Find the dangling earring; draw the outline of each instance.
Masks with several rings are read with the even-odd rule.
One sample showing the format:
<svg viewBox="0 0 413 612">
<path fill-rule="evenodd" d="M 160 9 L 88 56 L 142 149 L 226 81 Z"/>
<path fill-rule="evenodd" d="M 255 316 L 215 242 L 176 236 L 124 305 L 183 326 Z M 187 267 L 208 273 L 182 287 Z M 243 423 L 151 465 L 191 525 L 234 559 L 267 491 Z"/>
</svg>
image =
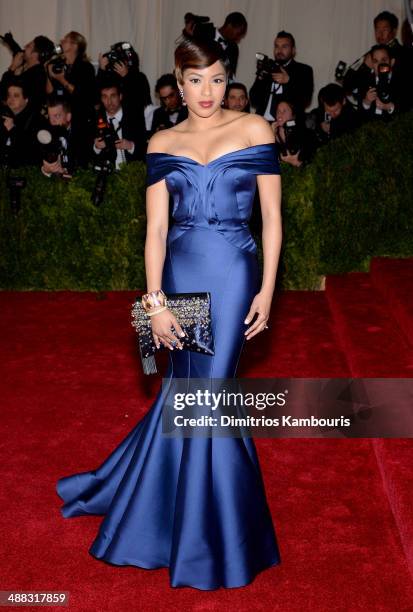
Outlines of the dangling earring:
<svg viewBox="0 0 413 612">
<path fill-rule="evenodd" d="M 224 97 L 221 102 L 221 106 L 224 106 L 225 102 L 225 97 Z"/>
<path fill-rule="evenodd" d="M 182 104 L 185 105 L 186 105 L 186 103 L 184 99 L 184 97 L 183 90 L 179 90 L 179 94 L 180 94 L 182 100 Z"/>
</svg>

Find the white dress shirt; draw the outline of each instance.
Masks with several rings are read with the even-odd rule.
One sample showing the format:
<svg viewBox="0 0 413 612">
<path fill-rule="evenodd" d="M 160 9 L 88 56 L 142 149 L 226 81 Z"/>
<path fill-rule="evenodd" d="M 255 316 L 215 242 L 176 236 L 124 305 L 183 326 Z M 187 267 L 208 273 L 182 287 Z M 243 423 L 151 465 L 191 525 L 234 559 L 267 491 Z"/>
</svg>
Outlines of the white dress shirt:
<svg viewBox="0 0 413 612">
<path fill-rule="evenodd" d="M 270 112 L 273 97 L 274 93 L 277 95 L 281 95 L 283 92 L 283 85 L 273 81 L 272 83 L 271 92 L 268 101 L 266 109 L 264 114 L 263 117 L 269 121 L 274 121 L 275 119 Z M 289 64 L 291 60 L 291 59 L 283 65 L 283 68 Z"/>
</svg>

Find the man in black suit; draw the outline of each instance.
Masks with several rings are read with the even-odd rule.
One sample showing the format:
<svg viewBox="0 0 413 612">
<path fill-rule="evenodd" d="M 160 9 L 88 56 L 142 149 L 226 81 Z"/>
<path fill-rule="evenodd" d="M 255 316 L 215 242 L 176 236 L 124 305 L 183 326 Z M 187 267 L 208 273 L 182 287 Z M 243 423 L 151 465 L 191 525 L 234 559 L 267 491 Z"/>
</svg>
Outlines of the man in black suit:
<svg viewBox="0 0 413 612">
<path fill-rule="evenodd" d="M 404 46 L 397 40 L 397 33 L 399 22 L 397 16 L 387 11 L 383 11 L 376 16 L 374 20 L 374 32 L 377 45 L 387 45 L 391 58 L 394 58 L 395 68 L 397 72 L 405 73 L 406 77 L 406 86 L 412 89 L 410 84 L 413 65 L 413 50 Z M 353 93 L 355 97 L 359 97 L 361 89 L 365 88 L 367 82 L 373 69 L 373 62 L 370 51 L 365 54 L 361 65 L 359 59 L 357 68 L 348 70 L 344 78 L 343 85 L 347 93 Z"/>
<path fill-rule="evenodd" d="M 228 14 L 223 25 L 218 28 L 211 22 L 207 23 L 200 23 L 195 21 L 192 13 L 185 14 L 185 25 L 184 34 L 202 37 L 219 42 L 225 52 L 230 64 L 230 68 L 229 81 L 234 80 L 236 72 L 239 54 L 239 42 L 246 36 L 248 25 L 246 20 L 243 14 L 239 12 L 233 12 Z"/>
<path fill-rule="evenodd" d="M 161 101 L 161 106 L 154 111 L 151 129 L 151 135 L 157 131 L 170 128 L 179 123 L 188 117 L 188 112 L 187 107 L 182 104 L 182 100 L 179 94 L 178 85 L 175 77 L 172 73 L 168 73 L 161 76 L 156 83 L 155 87 L 155 91 Z"/>
<path fill-rule="evenodd" d="M 32 106 L 29 96 L 24 84 L 17 78 L 10 82 L 6 90 L 5 106 L 0 109 L 0 165 L 16 168 L 27 165 L 38 165 L 40 158 L 40 146 L 36 137 L 38 130 L 45 126 L 46 122 L 37 109 Z"/>
<path fill-rule="evenodd" d="M 15 55 L 9 68 L 3 75 L 0 85 L 1 97 L 5 97 L 5 94 L 8 84 L 12 82 L 18 77 L 25 89 L 30 100 L 32 109 L 40 111 L 46 99 L 46 74 L 44 64 L 52 56 L 54 49 L 54 43 L 45 36 L 39 35 L 25 45 L 24 50 Z"/>
<path fill-rule="evenodd" d="M 274 41 L 274 58 L 277 65 L 276 70 L 270 74 L 263 69 L 262 62 L 257 64 L 257 75 L 254 83 L 250 90 L 250 100 L 257 112 L 270 122 L 275 121 L 275 110 L 278 100 L 283 98 L 291 101 L 297 109 L 297 112 L 300 116 L 311 102 L 314 86 L 313 71 L 310 66 L 302 63 L 296 62 L 294 58 L 296 50 L 294 36 L 284 31 L 280 31 Z"/>
<path fill-rule="evenodd" d="M 86 167 L 91 157 L 91 144 L 87 131 L 81 129 L 73 123 L 71 109 L 69 102 L 61 97 L 52 96 L 47 99 L 48 126 L 44 128 L 47 137 L 48 135 L 58 142 L 58 155 L 56 155 L 55 145 L 52 146 L 51 156 L 48 155 L 48 150 L 47 145 L 43 147 L 43 157 L 41 169 L 42 173 L 46 176 L 58 175 L 68 177 L 72 176 L 77 167 Z"/>
<path fill-rule="evenodd" d="M 391 55 L 390 50 L 387 45 L 374 45 L 369 53 L 371 58 L 373 68 L 360 84 L 357 98 L 360 109 L 364 114 L 368 118 L 388 117 L 394 113 L 401 112 L 409 109 L 411 105 L 411 101 L 406 74 L 401 67 Z"/>
<path fill-rule="evenodd" d="M 319 99 L 319 106 L 308 114 L 306 120 L 306 126 L 313 130 L 319 144 L 324 144 L 345 134 L 352 132 L 360 126 L 362 122 L 361 114 L 354 108 L 347 99 L 343 87 L 335 83 L 331 83 L 320 89 L 318 97 Z"/>
<path fill-rule="evenodd" d="M 94 141 L 94 151 L 97 156 L 102 157 L 108 155 L 110 159 L 118 170 L 121 164 L 136 160 L 143 160 L 146 152 L 146 128 L 141 113 L 132 114 L 129 109 L 123 108 L 122 103 L 122 93 L 118 81 L 109 81 L 103 82 L 100 91 L 100 98 L 102 107 L 98 116 L 98 126 L 103 125 L 114 134 L 114 139 L 115 143 L 113 149 L 109 150 L 104 138 L 99 136 Z"/>
</svg>

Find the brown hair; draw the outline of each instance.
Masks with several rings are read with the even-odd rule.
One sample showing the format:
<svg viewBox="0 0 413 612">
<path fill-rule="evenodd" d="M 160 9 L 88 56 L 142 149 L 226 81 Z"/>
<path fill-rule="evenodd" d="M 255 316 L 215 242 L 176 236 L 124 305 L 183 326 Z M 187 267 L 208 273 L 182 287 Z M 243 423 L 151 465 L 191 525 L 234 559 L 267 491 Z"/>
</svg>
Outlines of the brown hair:
<svg viewBox="0 0 413 612">
<path fill-rule="evenodd" d="M 221 46 L 217 41 L 194 37 L 182 36 L 175 50 L 175 75 L 178 83 L 183 84 L 183 72 L 189 68 L 197 68 L 202 69 L 210 66 L 219 60 L 222 64 L 227 77 L 228 77 L 230 66 L 229 61 L 224 52 Z"/>
<path fill-rule="evenodd" d="M 77 44 L 78 48 L 77 53 L 77 57 L 78 57 L 84 60 L 88 59 L 86 54 L 87 42 L 85 37 L 80 33 L 75 31 L 71 31 L 66 35 L 72 43 Z"/>
</svg>

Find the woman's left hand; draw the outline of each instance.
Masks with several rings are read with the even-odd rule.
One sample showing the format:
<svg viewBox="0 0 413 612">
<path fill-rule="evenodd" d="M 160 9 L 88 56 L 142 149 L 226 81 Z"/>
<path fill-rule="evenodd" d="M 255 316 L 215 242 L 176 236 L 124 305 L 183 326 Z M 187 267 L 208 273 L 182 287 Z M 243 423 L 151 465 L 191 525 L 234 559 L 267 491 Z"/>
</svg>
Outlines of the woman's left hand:
<svg viewBox="0 0 413 612">
<path fill-rule="evenodd" d="M 245 332 L 246 339 L 248 340 L 257 334 L 263 331 L 268 327 L 267 324 L 271 307 L 272 297 L 260 291 L 253 299 L 250 309 L 244 322 L 245 324 L 249 324 L 257 313 L 258 316 L 252 324 Z"/>
</svg>

